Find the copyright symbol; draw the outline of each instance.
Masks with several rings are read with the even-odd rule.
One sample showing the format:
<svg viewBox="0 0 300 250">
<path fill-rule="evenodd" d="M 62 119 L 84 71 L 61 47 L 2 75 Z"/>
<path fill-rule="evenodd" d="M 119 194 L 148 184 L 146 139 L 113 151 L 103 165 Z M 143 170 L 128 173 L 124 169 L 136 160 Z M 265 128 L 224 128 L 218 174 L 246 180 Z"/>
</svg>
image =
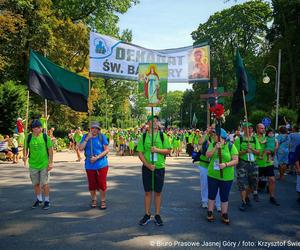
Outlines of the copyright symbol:
<svg viewBox="0 0 300 250">
<path fill-rule="evenodd" d="M 155 246 L 155 241 L 150 241 L 150 246 Z"/>
</svg>

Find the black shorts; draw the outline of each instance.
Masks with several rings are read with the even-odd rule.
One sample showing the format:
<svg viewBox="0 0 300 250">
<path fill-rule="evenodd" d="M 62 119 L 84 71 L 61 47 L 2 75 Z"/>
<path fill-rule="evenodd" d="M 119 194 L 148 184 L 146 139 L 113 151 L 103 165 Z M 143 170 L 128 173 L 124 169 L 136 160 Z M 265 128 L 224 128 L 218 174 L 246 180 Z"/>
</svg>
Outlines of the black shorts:
<svg viewBox="0 0 300 250">
<path fill-rule="evenodd" d="M 165 168 L 161 169 L 155 169 L 154 174 L 154 191 L 158 193 L 162 192 L 163 184 L 164 184 Z M 143 181 L 144 191 L 147 192 L 153 191 L 152 184 L 152 171 L 147 168 L 148 167 L 142 166 L 142 177 Z"/>
<path fill-rule="evenodd" d="M 258 167 L 259 173 L 259 177 L 263 176 L 268 177 L 276 176 L 274 174 L 274 166 L 272 165 L 273 166 L 262 167 Z"/>
<path fill-rule="evenodd" d="M 14 155 L 18 154 L 18 148 L 11 148 L 13 154 L 16 154 Z"/>
</svg>

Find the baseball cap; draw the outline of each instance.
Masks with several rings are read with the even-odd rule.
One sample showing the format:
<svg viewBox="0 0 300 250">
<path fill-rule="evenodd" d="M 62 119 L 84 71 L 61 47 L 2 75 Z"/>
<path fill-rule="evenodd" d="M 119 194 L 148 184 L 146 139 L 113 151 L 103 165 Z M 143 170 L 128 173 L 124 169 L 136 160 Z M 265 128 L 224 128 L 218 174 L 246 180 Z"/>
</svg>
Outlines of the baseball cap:
<svg viewBox="0 0 300 250">
<path fill-rule="evenodd" d="M 153 115 L 149 115 L 147 118 L 147 122 L 148 122 L 153 119 L 156 118 L 158 121 L 159 119 L 160 118 L 156 115 L 152 116 Z"/>
<path fill-rule="evenodd" d="M 100 130 L 101 129 L 100 124 L 99 122 L 95 121 L 93 122 L 91 122 L 91 128 L 98 128 Z"/>
<path fill-rule="evenodd" d="M 245 122 L 241 125 L 244 127 L 253 127 L 253 124 L 250 122 Z"/>
<path fill-rule="evenodd" d="M 31 124 L 31 128 L 42 127 L 42 125 L 40 121 L 36 119 L 34 120 L 33 120 Z"/>
<path fill-rule="evenodd" d="M 227 137 L 227 132 L 222 128 L 221 127 L 220 137 L 223 137 L 221 138 L 226 139 Z"/>
</svg>

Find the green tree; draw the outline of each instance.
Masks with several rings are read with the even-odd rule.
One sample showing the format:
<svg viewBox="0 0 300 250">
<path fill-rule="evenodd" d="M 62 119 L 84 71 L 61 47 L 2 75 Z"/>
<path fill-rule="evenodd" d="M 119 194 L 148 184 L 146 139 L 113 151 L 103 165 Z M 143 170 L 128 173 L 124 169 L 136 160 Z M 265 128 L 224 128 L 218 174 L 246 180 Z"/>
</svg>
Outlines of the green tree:
<svg viewBox="0 0 300 250">
<path fill-rule="evenodd" d="M 270 8 L 269 4 L 260 0 L 256 0 L 240 4 L 216 13 L 211 16 L 206 23 L 200 24 L 197 30 L 191 33 L 196 45 L 205 40 L 209 40 L 211 47 L 211 76 L 218 79 L 219 86 L 224 86 L 226 91 L 233 92 L 236 88 L 236 84 L 234 61 L 234 53 L 236 48 L 239 48 L 246 67 L 254 76 L 258 84 L 257 89 L 258 89 L 256 97 L 248 106 L 249 112 L 261 103 L 266 108 L 272 107 L 274 98 L 263 87 L 260 83 L 263 68 L 265 64 L 265 59 L 268 48 L 265 43 L 265 36 L 268 29 L 268 24 L 271 20 L 272 9 Z M 203 91 L 202 87 L 194 86 L 197 97 Z M 225 109 L 230 108 L 231 98 L 225 98 Z M 233 117 L 235 121 L 241 119 L 241 114 L 231 114 L 238 117 Z"/>
<path fill-rule="evenodd" d="M 9 81 L 2 84 L 0 84 L 0 107 L 1 113 L 0 128 L 1 134 L 10 134 L 13 132 L 16 125 L 16 119 L 19 117 L 25 118 L 27 92 L 25 87 L 13 81 Z"/>
<path fill-rule="evenodd" d="M 164 99 L 162 103 L 160 114 L 161 118 L 165 120 L 167 120 L 173 124 L 175 121 L 178 125 L 178 120 L 179 122 L 181 118 L 180 115 L 180 109 L 183 99 L 183 92 L 181 91 L 170 91 Z"/>
<path fill-rule="evenodd" d="M 299 48 L 300 40 L 300 36 L 299 32 L 300 26 L 300 0 L 294 0 L 287 1 L 281 0 L 272 0 L 273 10 L 273 23 L 268 33 L 267 38 L 270 44 L 269 44 L 271 48 L 268 63 L 277 65 L 278 50 L 282 49 L 281 87 L 281 96 L 280 103 L 285 105 L 295 110 L 296 108 L 300 113 L 300 90 L 296 87 L 300 80 L 300 46 Z"/>
</svg>

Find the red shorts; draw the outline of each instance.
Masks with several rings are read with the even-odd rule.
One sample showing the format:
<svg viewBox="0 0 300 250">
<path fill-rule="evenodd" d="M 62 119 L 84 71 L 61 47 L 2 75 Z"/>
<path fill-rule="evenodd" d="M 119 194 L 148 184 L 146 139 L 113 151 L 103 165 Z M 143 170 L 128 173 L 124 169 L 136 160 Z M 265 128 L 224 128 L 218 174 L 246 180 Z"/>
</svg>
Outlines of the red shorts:
<svg viewBox="0 0 300 250">
<path fill-rule="evenodd" d="M 105 167 L 98 170 L 86 170 L 88 181 L 89 189 L 90 191 L 99 190 L 106 191 L 107 187 L 106 180 L 108 170 L 108 166 Z"/>
</svg>

